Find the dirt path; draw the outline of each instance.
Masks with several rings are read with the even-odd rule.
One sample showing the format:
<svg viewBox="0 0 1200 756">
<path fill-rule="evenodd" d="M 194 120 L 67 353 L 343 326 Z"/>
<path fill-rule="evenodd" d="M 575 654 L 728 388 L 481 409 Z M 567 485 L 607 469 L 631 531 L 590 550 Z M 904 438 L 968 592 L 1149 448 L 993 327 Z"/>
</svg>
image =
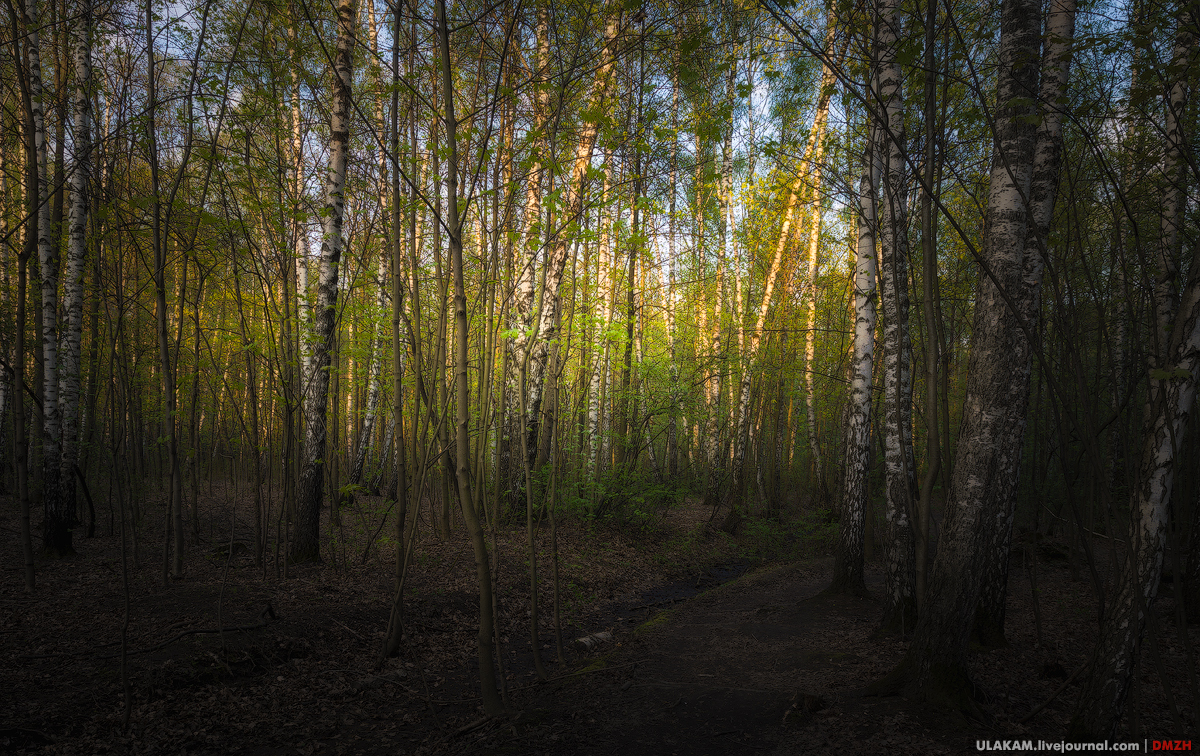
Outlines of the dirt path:
<svg viewBox="0 0 1200 756">
<path fill-rule="evenodd" d="M 511 703 L 522 711 L 516 718 L 467 733 L 450 750 L 459 752 L 611 754 L 638 756 L 645 754 L 825 753 L 836 747 L 839 753 L 958 753 L 966 750 L 972 734 L 957 726 L 952 733 L 934 716 L 921 723 L 902 699 L 842 699 L 841 694 L 891 667 L 903 650 L 900 642 L 868 640 L 880 610 L 875 600 L 818 596 L 828 581 L 828 559 L 767 569 L 723 585 L 658 616 L 623 636 L 582 675 L 515 695 Z M 882 588 L 880 574 L 868 575 L 869 588 Z"/>
</svg>

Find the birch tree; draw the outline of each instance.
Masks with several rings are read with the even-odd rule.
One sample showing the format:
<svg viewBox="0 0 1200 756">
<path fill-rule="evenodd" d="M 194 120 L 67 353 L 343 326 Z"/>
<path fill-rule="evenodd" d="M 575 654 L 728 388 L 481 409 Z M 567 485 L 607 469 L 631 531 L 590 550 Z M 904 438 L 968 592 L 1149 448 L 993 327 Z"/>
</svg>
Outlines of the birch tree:
<svg viewBox="0 0 1200 756">
<path fill-rule="evenodd" d="M 876 311 L 876 228 L 875 183 L 878 179 L 877 163 L 868 151 L 864 173 L 860 179 L 857 198 L 857 243 L 855 260 L 854 297 L 855 328 L 844 467 L 845 471 L 838 543 L 830 592 L 862 596 L 867 593 L 864 580 L 864 530 L 868 488 L 873 369 Z"/>
<path fill-rule="evenodd" d="M 885 595 L 881 630 L 907 632 L 913 625 L 915 614 L 915 559 L 911 516 L 917 496 L 917 488 L 912 435 L 912 351 L 909 321 L 908 268 L 907 155 L 902 72 L 897 58 L 901 35 L 898 1 L 887 0 L 881 5 L 878 29 L 878 97 L 884 120 L 878 133 L 884 166 L 879 224 L 881 246 L 880 279 L 884 324 L 884 368 L 883 427 L 886 480 Z"/>
<path fill-rule="evenodd" d="M 47 181 L 48 158 L 44 103 L 47 95 L 43 83 L 39 30 L 41 26 L 36 0 L 26 0 L 24 6 L 24 26 L 28 39 L 26 43 L 26 79 L 29 93 L 36 179 L 33 194 L 36 211 L 36 223 L 27 229 L 27 237 L 35 240 L 41 277 L 41 332 L 42 376 L 41 417 L 42 491 L 44 514 L 43 547 L 46 555 L 60 558 L 74 553 L 70 528 L 73 520 L 73 498 L 65 497 L 61 477 L 61 449 L 62 429 L 59 400 L 58 353 L 59 341 L 58 312 L 59 249 L 52 239 Z"/>
<path fill-rule="evenodd" d="M 62 436 L 61 490 L 64 508 L 73 513 L 75 508 L 75 492 L 74 473 L 79 455 L 79 431 L 81 351 L 84 287 L 84 271 L 90 198 L 89 185 L 91 162 L 92 69 L 91 58 L 92 11 L 91 0 L 82 0 L 79 16 L 72 28 L 74 35 L 74 84 L 72 95 L 74 130 L 74 158 L 71 179 L 70 207 L 66 275 L 64 284 L 65 310 L 62 374 L 61 378 Z"/>
<path fill-rule="evenodd" d="M 315 336 L 312 350 L 311 381 L 305 404 L 305 439 L 297 500 L 294 535 L 290 547 L 291 562 L 319 561 L 319 528 L 322 503 L 327 435 L 326 422 L 332 351 L 335 334 L 339 263 L 344 243 L 343 224 L 351 110 L 352 54 L 356 31 L 357 0 L 340 0 L 337 6 L 337 38 L 334 56 L 329 149 L 318 287 L 314 311 Z"/>
<path fill-rule="evenodd" d="M 1062 157 L 1063 106 L 1069 80 L 1076 11 L 1075 0 L 1053 0 L 1047 19 L 1038 102 L 1038 120 L 1031 186 L 1027 201 L 1028 225 L 1023 247 L 1023 275 L 1019 287 L 1009 293 L 1026 324 L 1035 320 L 1040 304 L 1040 290 L 1045 257 L 1058 189 Z M 1004 646 L 1004 627 L 1009 559 L 1016 508 L 1018 469 L 1012 473 L 996 480 L 993 490 L 999 513 L 999 523 L 992 535 L 984 570 L 980 601 L 975 619 L 974 633 L 982 646 Z M 1005 426 L 1008 435 L 1000 440 L 1019 451 L 1023 442 L 1028 411 L 1033 351 L 1024 331 L 1014 334 L 1010 356 L 1012 398 L 1006 409 L 1009 417 Z"/>
<path fill-rule="evenodd" d="M 1032 182 L 1037 99 L 1027 95 L 1037 90 L 1040 37 L 1040 3 L 1029 0 L 1006 0 L 1002 6 L 996 108 L 994 113 L 995 145 L 987 203 L 987 230 L 977 259 L 986 270 L 978 285 L 961 431 L 939 547 L 929 581 L 925 606 L 917 622 L 910 647 L 902 661 L 887 677 L 869 687 L 869 692 L 882 693 L 903 689 L 968 710 L 975 708 L 967 668 L 968 640 L 981 587 L 987 544 L 1002 506 L 995 496 L 998 479 L 1015 476 L 1021 450 L 1020 438 L 1014 446 L 1009 407 L 1026 389 L 1012 382 L 1014 342 L 1021 337 L 1017 317 L 1004 299 L 1023 285 L 1028 224 L 1025 203 Z"/>
</svg>

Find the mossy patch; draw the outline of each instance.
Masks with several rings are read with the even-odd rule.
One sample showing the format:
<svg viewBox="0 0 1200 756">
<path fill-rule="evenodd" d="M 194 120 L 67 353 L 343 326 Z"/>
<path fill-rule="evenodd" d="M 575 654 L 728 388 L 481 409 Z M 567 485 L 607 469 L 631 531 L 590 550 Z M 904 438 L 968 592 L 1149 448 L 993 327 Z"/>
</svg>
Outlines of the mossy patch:
<svg viewBox="0 0 1200 756">
<path fill-rule="evenodd" d="M 654 631 L 666 625 L 674 614 L 676 610 L 663 610 L 634 629 L 633 634 L 636 636 L 643 635 Z"/>
<path fill-rule="evenodd" d="M 586 667 L 579 671 L 579 674 L 597 671 L 604 669 L 608 667 L 608 660 L 605 658 L 601 658 L 596 660 Z"/>
</svg>

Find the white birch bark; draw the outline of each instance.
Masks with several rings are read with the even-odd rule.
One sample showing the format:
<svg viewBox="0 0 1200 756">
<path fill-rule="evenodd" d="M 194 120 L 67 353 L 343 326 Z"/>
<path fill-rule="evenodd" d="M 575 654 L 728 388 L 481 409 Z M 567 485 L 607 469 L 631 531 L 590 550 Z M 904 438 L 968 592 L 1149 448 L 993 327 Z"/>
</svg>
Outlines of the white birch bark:
<svg viewBox="0 0 1200 756">
<path fill-rule="evenodd" d="M 309 295 L 309 278 L 307 225 L 304 220 L 305 208 L 305 189 L 303 136 L 299 68 L 299 43 L 297 35 L 297 20 L 294 7 L 289 31 L 294 62 L 291 72 L 292 85 L 291 102 L 291 123 L 293 215 L 293 235 L 296 281 L 296 299 L 300 356 L 300 384 L 298 389 L 302 407 L 308 395 L 312 369 L 312 307 Z"/>
<path fill-rule="evenodd" d="M 83 283 L 89 203 L 89 180 L 91 172 L 92 69 L 91 58 L 92 10 L 90 0 L 84 0 L 80 9 L 80 16 L 72 27 L 74 39 L 74 88 L 72 94 L 74 129 L 74 154 L 68 227 L 68 245 L 64 294 L 65 299 L 60 403 L 62 422 L 62 459 L 61 463 L 63 506 L 74 512 L 75 498 L 74 472 L 79 452 L 81 349 L 84 287 Z"/>
<path fill-rule="evenodd" d="M 1010 293 L 1027 322 L 1034 322 L 1040 305 L 1040 289 L 1046 248 L 1057 195 L 1062 153 L 1062 108 L 1069 79 L 1076 11 L 1076 0 L 1053 0 L 1047 20 L 1039 99 L 1039 119 L 1029 200 L 1029 225 L 1024 245 L 1023 276 L 1020 287 Z M 975 622 L 975 633 L 980 643 L 987 647 L 1003 646 L 1007 579 L 1016 501 L 1019 466 L 996 482 L 994 492 L 1000 515 L 990 545 Z M 1006 410 L 1010 414 L 1008 443 L 1020 448 L 1023 441 L 1028 409 L 1033 349 L 1021 331 L 1013 335 L 1011 359 L 1013 396 Z"/>
<path fill-rule="evenodd" d="M 603 406 L 601 392 L 602 382 L 606 374 L 607 362 L 607 333 L 611 316 L 611 299 L 613 295 L 611 279 L 612 255 L 610 245 L 610 234 L 606 208 L 611 178 L 611 156 L 605 155 L 605 169 L 598 221 L 600 234 L 597 259 L 597 288 L 592 315 L 594 323 L 593 352 L 593 364 L 589 390 L 588 427 L 588 464 L 591 471 L 595 472 L 602 457 L 601 427 Z"/>
<path fill-rule="evenodd" d="M 9 407 L 11 393 L 15 387 L 15 380 L 10 379 L 9 374 L 5 370 L 0 376 L 0 459 L 10 460 L 7 414 Z M 4 313 L 0 321 L 0 328 L 15 329 L 16 323 L 9 324 L 10 313 L 15 313 L 15 309 L 10 302 L 10 255 L 4 254 L 0 258 L 0 313 Z M 9 229 L 8 222 L 8 153 L 5 148 L 7 140 L 0 138 L 0 238 L 7 238 Z M 15 357 L 7 339 L 2 356 L 8 365 L 14 365 Z M 0 494 L 7 494 L 9 483 L 6 478 L 7 464 L 0 473 Z M 8 127 L 8 118 L 0 113 L 0 130 Z"/>
<path fill-rule="evenodd" d="M 905 155 L 907 149 L 902 89 L 904 80 L 896 57 L 901 33 L 898 2 L 888 0 L 882 7 L 878 33 L 879 53 L 879 98 L 886 120 L 880 134 L 884 165 L 879 223 L 881 243 L 881 301 L 884 313 L 884 422 L 887 537 L 885 541 L 886 582 L 881 629 L 906 632 L 913 627 L 915 616 L 915 554 L 911 517 L 918 494 L 912 439 L 911 363 L 912 352 L 909 328 L 907 178 Z"/>
<path fill-rule="evenodd" d="M 43 384 L 42 389 L 42 484 L 45 522 L 43 535 L 45 553 L 57 556 L 73 553 L 70 528 L 74 514 L 63 494 L 61 476 L 61 419 L 59 402 L 58 351 L 59 343 L 58 306 L 59 252 L 50 237 L 50 204 L 47 200 L 47 139 L 44 108 L 44 92 L 41 62 L 37 0 L 26 0 L 24 6 L 29 89 L 32 109 L 33 130 L 37 168 L 37 209 L 36 241 L 41 278 Z"/>
<path fill-rule="evenodd" d="M 565 188 L 565 199 L 558 221 L 558 229 L 547 255 L 541 301 L 537 311 L 535 337 L 529 348 L 526 417 L 529 450 L 537 450 L 539 415 L 547 381 L 546 369 L 553 339 L 557 338 L 558 313 L 561 306 L 561 284 L 574 234 L 566 232 L 581 219 L 586 173 L 591 164 L 598 131 L 598 122 L 585 120 L 574 155 L 570 177 Z M 614 58 L 614 48 L 621 16 L 617 10 L 607 22 L 599 63 L 588 97 L 588 111 L 595 113 L 604 108 L 609 89 Z"/>
<path fill-rule="evenodd" d="M 827 498 L 827 488 L 816 423 L 815 379 L 816 371 L 814 367 L 817 301 L 816 281 L 819 269 L 818 257 L 822 214 L 821 185 L 825 135 L 829 105 L 836 79 L 833 69 L 827 60 L 823 66 L 820 95 L 808 149 L 811 153 L 808 171 L 808 189 L 811 210 L 806 259 L 807 264 L 805 308 L 804 376 L 809 445 L 817 490 L 823 499 Z M 832 50 L 834 25 L 831 17 L 825 47 L 828 52 Z"/>
<path fill-rule="evenodd" d="M 878 178 L 874 160 L 867 156 L 867 172 L 860 179 L 858 195 L 858 235 L 855 263 L 854 346 L 848 404 L 845 458 L 845 474 L 839 534 L 831 591 L 856 595 L 867 594 L 864 579 L 864 540 L 869 471 L 871 415 L 876 308 L 876 223 L 875 184 Z"/>
<path fill-rule="evenodd" d="M 732 140 L 734 124 L 730 123 L 727 127 L 722 147 L 722 164 L 718 197 L 720 216 L 720 235 L 715 283 L 715 298 L 710 340 L 710 365 L 706 383 L 706 402 L 708 410 L 708 431 L 706 435 L 706 455 L 709 468 L 704 503 L 716 509 L 722 503 L 721 488 L 726 460 L 721 459 L 720 405 L 721 389 L 725 370 L 722 349 L 723 310 L 722 305 L 726 262 L 729 257 L 728 250 L 731 244 L 730 212 L 732 189 L 732 165 L 733 157 Z M 732 103 L 737 65 L 731 65 L 726 84 L 726 101 Z"/>
<path fill-rule="evenodd" d="M 351 110 L 352 56 L 355 36 L 356 0 L 340 0 L 337 6 L 338 30 L 334 62 L 329 150 L 319 278 L 314 317 L 315 335 L 312 351 L 311 389 L 306 401 L 304 459 L 297 499 L 296 518 L 290 557 L 293 562 L 319 561 L 319 526 L 323 495 L 323 485 L 327 435 L 326 421 L 332 350 L 335 328 L 339 262 L 344 242 L 342 230 L 345 205 L 346 172 L 349 148 L 349 131 Z"/>
<path fill-rule="evenodd" d="M 388 246 L 385 240 L 379 252 L 377 272 L 375 309 L 371 313 L 371 332 L 370 355 L 368 363 L 368 381 L 367 400 L 348 482 L 355 485 L 361 481 L 371 446 L 382 387 L 382 371 L 384 338 L 382 321 L 388 311 L 388 289 L 389 283 Z M 381 212 L 391 205 L 387 156 L 381 148 L 378 155 L 377 176 L 377 196 Z M 381 133 L 388 132 L 384 117 L 384 95 L 380 68 L 372 64 L 370 71 L 375 97 L 375 122 Z M 373 0 L 367 0 L 368 28 L 372 53 L 378 60 L 378 28 Z M 348 385 L 354 386 L 352 379 Z M 398 233 L 394 227 L 392 233 Z"/>
<path fill-rule="evenodd" d="M 1011 386 L 1012 367 L 1008 359 L 1020 330 L 996 283 L 1007 292 L 1017 292 L 1025 279 L 1024 253 L 1028 227 L 1025 203 L 1032 181 L 1036 115 L 1035 100 L 1026 94 L 1037 90 L 1040 37 L 1040 3 L 1035 0 L 1006 0 L 1002 6 L 997 107 L 994 118 L 997 156 L 993 160 L 987 207 L 988 218 L 980 258 L 997 281 L 985 274 L 977 290 L 963 417 L 944 520 L 924 605 L 907 654 L 892 674 L 871 688 L 878 692 L 907 687 L 920 696 L 936 698 L 971 712 L 975 708 L 967 668 L 968 640 L 980 591 L 986 548 L 1000 506 L 993 495 L 998 479 L 1011 475 L 1022 448 L 1010 442 L 1008 406 L 1017 387 Z"/>
<path fill-rule="evenodd" d="M 524 218 L 518 250 L 516 277 L 512 299 L 510 331 L 512 335 L 507 341 L 508 356 L 507 365 L 508 373 L 504 378 L 507 393 L 501 431 L 502 486 L 509 492 L 509 503 L 514 511 L 525 506 L 521 432 L 527 432 L 527 424 L 522 417 L 522 393 L 528 389 L 520 384 L 526 370 L 533 338 L 539 252 L 542 246 L 542 198 L 545 169 L 544 160 L 548 158 L 549 143 L 544 133 L 549 105 L 549 88 L 545 82 L 549 69 L 548 7 L 543 2 L 538 9 L 536 33 L 536 53 L 531 74 L 539 83 L 533 103 L 533 122 L 530 138 L 532 164 L 526 182 Z"/>
</svg>

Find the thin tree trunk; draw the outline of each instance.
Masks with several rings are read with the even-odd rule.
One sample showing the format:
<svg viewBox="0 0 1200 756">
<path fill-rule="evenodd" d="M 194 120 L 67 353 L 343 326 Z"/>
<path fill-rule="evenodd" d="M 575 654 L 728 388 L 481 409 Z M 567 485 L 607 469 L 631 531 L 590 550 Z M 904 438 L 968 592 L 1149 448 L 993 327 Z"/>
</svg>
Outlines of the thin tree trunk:
<svg viewBox="0 0 1200 756">
<path fill-rule="evenodd" d="M 41 302 L 39 332 L 42 340 L 41 357 L 41 486 L 44 510 L 43 549 L 46 556 L 63 557 L 74 553 L 71 530 L 74 518 L 73 501 L 65 497 L 61 480 L 61 418 L 59 405 L 57 299 L 59 252 L 51 237 L 50 209 L 47 181 L 47 139 L 44 111 L 44 98 L 39 35 L 40 23 L 36 0 L 26 0 L 24 24 L 26 36 L 26 76 L 31 108 L 32 153 L 36 179 L 27 190 L 32 198 L 37 225 L 31 224 L 25 235 L 36 244 L 41 276 Z"/>
<path fill-rule="evenodd" d="M 731 204 L 733 159 L 732 140 L 733 122 L 728 125 L 722 147 L 722 164 L 719 193 L 719 213 L 720 243 L 715 281 L 715 305 L 711 325 L 709 374 L 706 380 L 706 398 L 709 429 L 706 440 L 706 453 L 708 465 L 708 477 L 705 489 L 704 505 L 712 508 L 714 514 L 722 503 L 721 489 L 724 476 L 725 460 L 721 460 L 720 404 L 723 368 L 722 351 L 722 300 L 725 274 L 724 267 L 731 235 L 729 209 Z M 736 65 L 731 65 L 726 82 L 726 101 L 732 103 L 736 78 Z"/>
<path fill-rule="evenodd" d="M 877 160 L 868 152 L 864 174 L 860 179 L 858 197 L 858 238 L 855 267 L 855 314 L 854 351 L 851 374 L 845 456 L 845 475 L 839 533 L 839 540 L 830 592 L 862 596 L 867 594 L 864 579 L 864 539 L 870 455 L 872 383 L 876 312 L 876 199 L 875 185 L 878 179 Z"/>
<path fill-rule="evenodd" d="M 880 622 L 881 631 L 908 633 L 915 624 L 913 514 L 918 496 L 912 438 L 912 381 L 911 374 L 912 352 L 909 324 L 907 181 L 906 161 L 907 137 L 905 132 L 901 69 L 897 60 L 900 21 L 898 3 L 889 0 L 882 8 L 879 29 L 879 96 L 885 119 L 880 134 L 884 166 L 880 219 L 881 255 L 881 301 L 884 313 L 884 423 L 886 486 L 885 592 L 883 617 Z"/>
<path fill-rule="evenodd" d="M 471 456 L 468 356 L 469 327 L 464 279 L 461 228 L 459 216 L 457 130 L 449 46 L 449 32 L 445 0 L 437 0 L 439 47 L 448 157 L 447 186 L 448 195 L 447 212 L 450 258 L 453 278 L 456 348 L 455 352 L 456 436 L 458 495 L 466 526 L 471 538 L 477 567 L 479 592 L 480 625 L 477 639 L 478 661 L 484 711 L 491 716 L 501 713 L 505 708 L 496 688 L 496 678 L 492 651 L 493 615 L 491 572 L 483 528 L 473 494 L 473 482 L 469 467 Z"/>
<path fill-rule="evenodd" d="M 158 103 L 156 91 L 156 62 L 153 45 L 153 10 L 151 0 L 146 1 L 147 70 L 148 104 L 147 134 L 151 173 L 153 250 L 154 254 L 154 279 L 156 303 L 156 328 L 163 397 L 162 436 L 166 439 L 170 480 L 168 493 L 167 528 L 171 543 L 164 545 L 163 581 L 167 581 L 167 567 L 166 552 L 173 549 L 174 555 L 170 563 L 171 571 L 176 577 L 182 576 L 183 566 L 182 561 L 183 541 L 181 488 L 179 478 L 178 444 L 176 414 L 176 385 L 169 339 L 165 273 L 167 235 L 162 227 L 163 210 L 160 193 L 158 149 L 155 132 Z"/>
<path fill-rule="evenodd" d="M 36 233 L 38 192 L 36 146 L 32 101 L 28 72 L 28 58 L 21 62 L 18 79 L 24 117 L 21 132 L 25 165 L 24 186 L 25 214 L 28 220 L 18 259 L 13 388 L 14 398 L 14 419 L 13 458 L 16 476 L 17 496 L 20 503 L 20 526 L 23 562 L 24 589 L 27 594 L 35 591 L 36 581 L 31 522 L 31 506 L 28 475 L 29 469 L 29 443 L 26 436 L 25 399 L 25 348 L 28 263 L 36 247 Z M 10 18 L 13 30 L 19 28 L 17 17 L 10 4 Z"/>
<path fill-rule="evenodd" d="M 915 579 L 914 592 L 918 613 L 924 604 L 927 575 L 932 492 L 940 469 L 940 449 L 938 400 L 939 328 L 935 303 L 938 297 L 936 227 L 933 211 L 936 147 L 938 140 L 936 113 L 936 71 L 934 58 L 936 37 L 937 0 L 927 0 L 925 20 L 925 81 L 924 124 L 925 128 L 924 185 L 921 197 L 921 230 L 922 250 L 926 372 L 926 407 L 925 412 L 927 432 L 926 470 L 922 481 L 915 525 Z"/>
<path fill-rule="evenodd" d="M 598 133 L 599 122 L 595 120 L 585 120 L 576 148 L 569 179 L 565 189 L 565 200 L 557 221 L 558 229 L 547 255 L 541 301 L 538 311 L 534 342 L 530 345 L 526 426 L 529 449 L 538 449 L 539 417 L 547 382 L 547 372 L 551 343 L 556 339 L 558 318 L 561 305 L 561 284 L 574 234 L 569 232 L 582 218 L 584 191 Z M 617 35 L 620 28 L 620 12 L 616 12 L 607 22 L 599 63 L 588 97 L 589 111 L 598 113 L 604 108 L 609 89 Z"/>
<path fill-rule="evenodd" d="M 338 270 L 343 244 L 343 222 L 351 108 L 352 52 L 356 31 L 357 0 L 340 0 L 337 6 L 338 28 L 334 66 L 329 152 L 319 279 L 314 319 L 315 338 L 312 350 L 311 389 L 306 397 L 304 459 L 297 499 L 294 536 L 290 552 L 290 562 L 320 561 L 319 536 L 326 450 L 326 421 L 332 351 L 335 335 Z"/>
<path fill-rule="evenodd" d="M 60 398 L 62 429 L 61 489 L 64 511 L 75 512 L 75 471 L 79 458 L 79 418 L 84 276 L 89 203 L 89 182 L 91 171 L 91 98 L 92 80 L 91 57 L 91 2 L 85 0 L 72 27 L 75 38 L 74 62 L 75 78 L 73 94 L 74 148 L 66 276 L 64 284 L 65 313 Z"/>
</svg>

